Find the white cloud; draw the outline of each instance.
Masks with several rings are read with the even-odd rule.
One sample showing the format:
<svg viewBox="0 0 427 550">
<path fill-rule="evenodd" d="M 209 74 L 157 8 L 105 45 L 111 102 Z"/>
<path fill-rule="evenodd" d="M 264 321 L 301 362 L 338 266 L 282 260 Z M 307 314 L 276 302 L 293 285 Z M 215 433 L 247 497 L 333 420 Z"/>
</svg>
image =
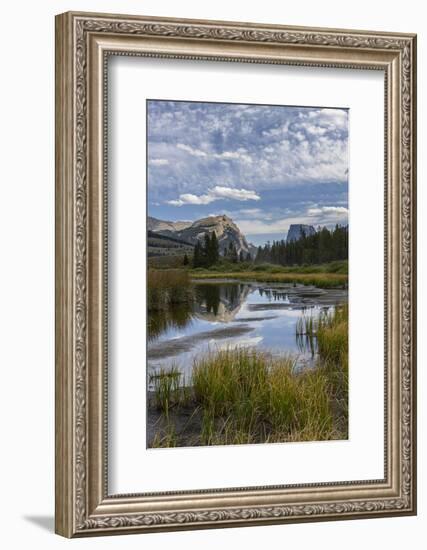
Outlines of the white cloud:
<svg viewBox="0 0 427 550">
<path fill-rule="evenodd" d="M 167 201 L 166 202 L 171 205 L 176 206 L 181 206 L 185 204 L 204 205 L 208 204 L 214 200 L 209 194 L 199 196 L 189 193 L 181 194 L 179 199 L 175 199 Z"/>
<path fill-rule="evenodd" d="M 221 186 L 214 186 L 213 190 L 216 196 L 223 198 L 228 198 L 237 200 L 241 201 L 252 200 L 260 200 L 260 196 L 256 192 L 252 190 L 230 188 Z"/>
<path fill-rule="evenodd" d="M 324 207 L 322 207 L 323 212 L 329 213 L 333 213 L 348 214 L 348 208 L 344 207 L 326 206 Z"/>
<path fill-rule="evenodd" d="M 290 121 L 286 121 L 281 125 L 277 127 L 272 128 L 268 130 L 264 130 L 261 134 L 265 137 L 275 137 L 282 136 L 287 134 L 289 129 Z"/>
<path fill-rule="evenodd" d="M 222 153 L 218 154 L 213 154 L 212 157 L 214 158 L 227 160 L 228 159 L 241 160 L 248 163 L 252 163 L 252 158 L 248 155 L 244 149 L 240 149 L 237 151 L 226 151 Z"/>
<path fill-rule="evenodd" d="M 181 206 L 185 204 L 200 205 L 206 205 L 218 200 L 225 199 L 229 199 L 241 201 L 254 200 L 260 200 L 260 196 L 256 192 L 251 190 L 230 188 L 222 186 L 216 186 L 208 190 L 207 194 L 198 195 L 187 193 L 181 194 L 178 199 L 170 200 L 167 203 L 174 206 Z"/>
<path fill-rule="evenodd" d="M 254 208 L 250 209 L 242 209 L 238 211 L 239 214 L 249 216 L 254 216 L 258 215 L 263 214 L 263 210 L 259 208 Z"/>
<path fill-rule="evenodd" d="M 251 163 L 252 159 L 244 148 L 240 148 L 236 151 L 225 151 L 221 153 L 207 152 L 200 149 L 196 149 L 182 143 L 179 143 L 175 146 L 179 149 L 184 151 L 193 156 L 198 157 L 203 157 L 207 159 L 239 160 L 249 163 Z"/>
<path fill-rule="evenodd" d="M 337 109 L 325 108 L 312 111 L 302 112 L 299 113 L 299 118 L 302 122 L 296 125 L 303 128 L 306 127 L 307 131 L 311 131 L 308 129 L 311 127 L 321 128 L 326 131 L 347 130 L 348 118 L 348 112 L 344 109 Z M 303 122 L 308 121 L 310 122 Z"/>
<path fill-rule="evenodd" d="M 309 124 L 305 124 L 304 126 L 306 131 L 310 134 L 313 135 L 322 135 L 326 133 L 327 132 L 326 128 L 320 127 L 322 126 L 317 126 Z"/>
<path fill-rule="evenodd" d="M 207 190 L 226 181 L 229 187 L 255 189 L 259 192 L 304 184 L 347 183 L 348 167 L 348 111 L 344 109 L 332 109 L 258 106 L 177 102 L 150 102 L 148 131 L 150 164 L 149 191 L 151 196 L 162 202 L 173 199 L 177 201 L 212 201 Z M 181 194 L 191 195 L 188 199 L 180 199 Z M 169 164 L 161 163 L 161 159 L 168 160 Z"/>
<path fill-rule="evenodd" d="M 167 159 L 157 158 L 155 159 L 150 159 L 149 162 L 150 165 L 159 166 L 167 165 L 169 164 L 169 160 Z"/>
<path fill-rule="evenodd" d="M 329 215 L 343 215 L 347 216 L 349 212 L 348 209 L 349 208 L 337 206 L 323 206 L 321 207 L 316 207 L 308 209 L 307 213 L 310 215 L 326 214 Z"/>
<path fill-rule="evenodd" d="M 185 151 L 191 155 L 199 157 L 206 157 L 207 153 L 201 150 L 197 149 L 195 149 L 187 145 L 180 143 L 179 142 L 176 146 L 177 148 L 182 150 Z"/>
</svg>

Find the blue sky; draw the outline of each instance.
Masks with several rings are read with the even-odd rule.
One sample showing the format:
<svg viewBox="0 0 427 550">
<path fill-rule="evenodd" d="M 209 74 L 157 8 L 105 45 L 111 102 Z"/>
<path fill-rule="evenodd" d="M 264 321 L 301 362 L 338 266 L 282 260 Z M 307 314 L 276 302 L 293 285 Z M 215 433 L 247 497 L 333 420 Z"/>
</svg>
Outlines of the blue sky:
<svg viewBox="0 0 427 550">
<path fill-rule="evenodd" d="M 273 239 L 285 238 L 290 224 L 297 223 L 326 226 L 348 223 L 348 110 L 331 108 L 274 106 L 149 100 L 147 104 L 148 126 L 148 214 L 166 220 L 194 220 L 211 215 L 227 214 L 234 220 L 249 240 L 257 245 Z"/>
</svg>

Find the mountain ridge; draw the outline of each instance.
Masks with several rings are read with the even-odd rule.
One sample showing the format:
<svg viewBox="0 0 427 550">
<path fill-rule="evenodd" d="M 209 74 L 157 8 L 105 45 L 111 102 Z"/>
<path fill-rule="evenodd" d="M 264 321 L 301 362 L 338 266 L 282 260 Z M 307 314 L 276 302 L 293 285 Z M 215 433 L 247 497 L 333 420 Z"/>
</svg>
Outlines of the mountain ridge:
<svg viewBox="0 0 427 550">
<path fill-rule="evenodd" d="M 147 229 L 151 231 L 157 232 L 164 231 L 168 230 L 173 231 L 181 230 L 192 225 L 193 222 L 189 221 L 179 221 L 175 222 L 160 220 L 154 217 L 148 216 L 147 219 Z"/>
<path fill-rule="evenodd" d="M 218 241 L 221 254 L 233 243 L 239 255 L 242 251 L 245 254 L 250 253 L 253 257 L 256 247 L 248 242 L 245 236 L 231 218 L 225 215 L 211 216 L 199 219 L 193 222 L 171 222 L 154 218 L 149 216 L 147 226 L 149 230 L 166 236 L 172 236 L 180 239 L 194 245 L 200 240 L 204 238 L 205 233 L 210 233 L 215 231 Z"/>
</svg>

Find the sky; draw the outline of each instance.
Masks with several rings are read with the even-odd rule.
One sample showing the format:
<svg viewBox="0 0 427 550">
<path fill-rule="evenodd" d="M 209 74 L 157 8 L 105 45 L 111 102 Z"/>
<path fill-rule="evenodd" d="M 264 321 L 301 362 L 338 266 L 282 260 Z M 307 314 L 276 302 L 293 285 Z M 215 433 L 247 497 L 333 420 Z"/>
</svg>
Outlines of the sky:
<svg viewBox="0 0 427 550">
<path fill-rule="evenodd" d="M 331 227 L 336 224 L 348 224 L 348 109 L 303 107 L 147 100 L 148 214 L 159 219 L 172 221 L 185 220 L 194 221 L 206 216 L 226 214 L 231 217 L 250 242 L 259 245 L 271 240 L 285 238 L 290 224 L 297 223 Z"/>
</svg>

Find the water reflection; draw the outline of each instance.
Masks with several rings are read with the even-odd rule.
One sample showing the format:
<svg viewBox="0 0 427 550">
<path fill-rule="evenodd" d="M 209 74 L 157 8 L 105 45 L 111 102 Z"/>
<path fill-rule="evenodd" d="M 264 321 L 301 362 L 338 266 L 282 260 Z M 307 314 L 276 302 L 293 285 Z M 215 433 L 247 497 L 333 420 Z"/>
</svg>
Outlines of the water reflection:
<svg viewBox="0 0 427 550">
<path fill-rule="evenodd" d="M 190 380 L 194 359 L 207 351 L 232 347 L 256 347 L 274 354 L 292 353 L 298 356 L 298 364 L 300 368 L 306 368 L 313 364 L 317 351 L 317 340 L 311 335 L 298 333 L 297 324 L 302 315 L 316 317 L 348 299 L 346 290 L 324 290 L 300 285 L 245 283 L 221 281 L 195 284 L 193 305 L 173 306 L 166 311 L 148 312 L 148 373 L 173 366 L 179 368 L 186 380 Z"/>
<path fill-rule="evenodd" d="M 259 293 L 261 297 L 265 297 L 270 301 L 285 301 L 286 303 L 290 303 L 289 297 L 289 293 L 288 291 L 273 289 L 267 289 L 259 288 Z"/>
<path fill-rule="evenodd" d="M 166 310 L 150 311 L 148 314 L 148 321 L 147 325 L 149 342 L 157 339 L 162 334 L 171 329 L 183 329 L 192 321 L 192 308 L 187 306 L 179 306 L 175 305 Z"/>
<path fill-rule="evenodd" d="M 197 318 L 212 322 L 230 322 L 236 317 L 250 290 L 250 285 L 242 284 L 228 283 L 218 284 L 206 283 L 206 284 L 196 284 L 196 302 L 194 308 L 194 314 Z"/>
<path fill-rule="evenodd" d="M 213 323 L 227 323 L 234 320 L 251 289 L 251 285 L 230 283 L 220 284 L 203 283 L 195 285 L 194 294 L 195 297 L 193 305 L 186 304 L 178 305 L 174 305 L 165 310 L 150 311 L 148 314 L 148 337 L 149 341 L 155 340 L 169 330 L 183 329 L 191 323 L 193 319 L 198 319 Z"/>
<path fill-rule="evenodd" d="M 311 334 L 302 334 L 296 333 L 296 342 L 299 349 L 301 353 L 306 354 L 310 353 L 313 358 L 317 351 L 317 339 Z"/>
</svg>

